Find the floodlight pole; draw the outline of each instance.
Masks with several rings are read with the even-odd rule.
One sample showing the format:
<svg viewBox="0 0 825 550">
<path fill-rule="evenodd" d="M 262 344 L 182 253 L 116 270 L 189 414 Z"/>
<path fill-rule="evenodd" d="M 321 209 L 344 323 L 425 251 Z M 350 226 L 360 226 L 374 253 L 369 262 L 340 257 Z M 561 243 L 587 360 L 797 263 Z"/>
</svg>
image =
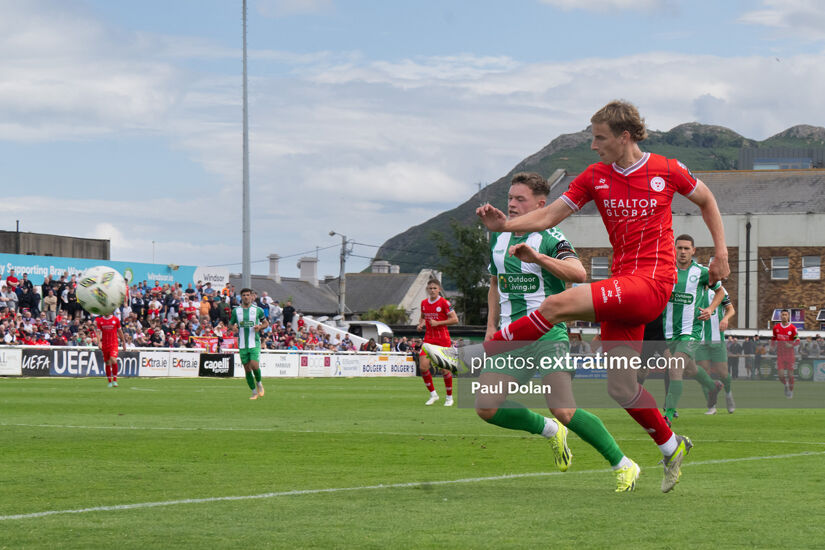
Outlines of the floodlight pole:
<svg viewBox="0 0 825 550">
<path fill-rule="evenodd" d="M 250 200 L 249 177 L 249 154 L 248 131 L 248 104 L 247 81 L 247 0 L 243 0 L 243 195 L 242 263 L 242 288 L 251 288 L 250 232 Z"/>
</svg>

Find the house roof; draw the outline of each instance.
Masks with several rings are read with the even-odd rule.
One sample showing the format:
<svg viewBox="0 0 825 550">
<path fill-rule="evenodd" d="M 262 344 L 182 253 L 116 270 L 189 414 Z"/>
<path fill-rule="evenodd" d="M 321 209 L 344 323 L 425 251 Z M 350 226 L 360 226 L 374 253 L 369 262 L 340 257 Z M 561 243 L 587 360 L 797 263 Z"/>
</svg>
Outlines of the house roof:
<svg viewBox="0 0 825 550">
<path fill-rule="evenodd" d="M 399 273 L 395 274 L 377 273 L 352 273 L 346 275 L 346 306 L 353 313 L 363 313 L 371 309 L 376 309 L 388 304 L 399 304 L 417 277 L 419 273 Z M 336 296 L 338 291 L 338 279 L 329 281 L 329 287 Z"/>
<path fill-rule="evenodd" d="M 280 284 L 265 275 L 252 275 L 251 280 L 252 287 L 260 296 L 265 290 L 272 299 L 280 301 L 282 306 L 287 299 L 291 299 L 294 307 L 303 313 L 313 315 L 326 315 L 338 313 L 338 279 L 328 279 L 315 287 L 305 281 L 295 278 L 282 277 Z M 374 273 L 348 273 L 346 277 L 346 304 L 348 313 L 359 314 L 389 304 L 399 304 L 417 277 L 418 273 L 400 273 L 396 274 Z M 238 290 L 241 286 L 241 275 L 231 274 L 230 281 Z"/>
<path fill-rule="evenodd" d="M 265 290 L 272 299 L 279 300 L 282 305 L 290 298 L 294 307 L 303 313 L 314 315 L 326 315 L 337 312 L 338 308 L 337 291 L 330 290 L 329 286 L 322 283 L 315 287 L 307 282 L 296 278 L 282 278 L 279 284 L 268 276 L 260 275 L 251 275 L 251 286 L 260 296 Z M 230 281 L 238 290 L 241 286 L 241 279 L 239 275 L 230 275 Z"/>
</svg>

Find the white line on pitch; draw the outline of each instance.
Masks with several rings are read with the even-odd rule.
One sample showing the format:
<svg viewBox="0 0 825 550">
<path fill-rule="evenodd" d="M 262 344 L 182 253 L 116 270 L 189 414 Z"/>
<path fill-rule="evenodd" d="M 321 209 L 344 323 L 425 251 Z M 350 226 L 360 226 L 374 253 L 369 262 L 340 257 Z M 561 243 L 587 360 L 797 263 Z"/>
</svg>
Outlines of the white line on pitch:
<svg viewBox="0 0 825 550">
<path fill-rule="evenodd" d="M 75 514 L 148 508 L 186 504 L 193 504 L 263 499 L 281 497 L 385 489 L 392 489 L 459 484 L 561 475 L 560 471 L 538 472 L 485 477 L 465 478 L 453 480 L 422 481 L 350 487 L 298 490 L 265 493 L 254 495 L 199 498 L 93 507 L 81 509 L 59 510 L 0 516 L 0 521 L 37 518 L 55 515 Z M 696 466 L 764 460 L 771 460 L 825 455 L 824 452 L 808 452 L 767 456 L 758 456 L 710 460 L 688 463 L 683 466 Z M 575 474 L 587 474 L 611 472 L 611 469 L 593 469 L 571 472 Z"/>
<path fill-rule="evenodd" d="M 272 428 L 213 427 L 182 427 L 142 426 L 107 426 L 7 423 L 0 423 L 0 426 L 56 429 L 123 430 L 171 431 L 235 432 L 257 432 L 321 434 L 330 435 L 377 435 L 423 437 L 455 437 L 478 438 L 506 438 L 529 439 L 535 437 L 526 433 L 522 435 L 503 433 L 480 434 L 442 433 L 366 431 L 298 430 L 294 429 Z M 696 441 L 706 443 L 773 443 L 778 444 L 825 445 L 825 441 L 810 442 L 806 441 L 774 440 L 709 439 L 692 438 Z M 619 441 L 649 441 L 651 438 L 618 438 Z"/>
</svg>

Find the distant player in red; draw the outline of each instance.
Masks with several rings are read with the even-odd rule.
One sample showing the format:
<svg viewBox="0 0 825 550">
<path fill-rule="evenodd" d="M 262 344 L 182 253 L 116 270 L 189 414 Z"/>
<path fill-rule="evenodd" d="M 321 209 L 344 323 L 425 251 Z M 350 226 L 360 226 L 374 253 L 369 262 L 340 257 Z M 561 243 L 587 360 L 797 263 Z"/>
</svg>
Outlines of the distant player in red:
<svg viewBox="0 0 825 550">
<path fill-rule="evenodd" d="M 773 330 L 772 345 L 775 349 L 777 357 L 777 371 L 780 383 L 781 381 L 785 388 L 785 396 L 789 399 L 793 397 L 794 383 L 795 346 L 799 344 L 799 338 L 796 327 L 790 323 L 790 312 L 785 309 L 780 312 L 780 323 L 773 326 Z"/>
<path fill-rule="evenodd" d="M 95 319 L 95 323 L 98 336 L 99 346 L 102 352 L 104 361 L 105 369 L 108 381 L 108 387 L 117 387 L 117 375 L 118 371 L 117 360 L 119 343 L 121 348 L 125 351 L 125 336 L 122 330 L 120 321 L 113 315 L 100 316 Z"/>
<path fill-rule="evenodd" d="M 727 277 L 730 272 L 721 215 L 712 192 L 679 161 L 655 154 L 642 152 L 638 144 L 648 137 L 644 122 L 635 106 L 625 101 L 613 101 L 591 116 L 592 148 L 602 160 L 590 166 L 573 180 L 565 193 L 546 207 L 509 220 L 504 213 L 488 204 L 477 209 L 477 213 L 490 231 L 526 233 L 553 227 L 594 200 L 603 221 L 614 252 L 611 278 L 587 284 L 582 284 L 546 298 L 538 310 L 512 323 L 483 345 L 493 353 L 501 353 L 501 341 L 527 342 L 536 340 L 559 322 L 571 320 L 599 321 L 604 348 L 610 355 L 629 358 L 640 354 L 645 324 L 659 316 L 670 296 L 676 277 L 671 201 L 677 193 L 685 196 L 699 207 L 714 242 L 714 259 L 709 266 L 710 284 Z M 663 493 L 670 491 L 679 480 L 682 460 L 692 446 L 690 439 L 673 433 L 658 410 L 655 400 L 636 380 L 636 370 L 615 368 L 607 371 L 608 392 L 654 440 L 664 457 Z"/>
<path fill-rule="evenodd" d="M 432 277 L 428 282 L 427 287 L 428 298 L 421 301 L 421 316 L 417 327 L 419 331 L 426 329 L 423 342 L 448 347 L 452 345 L 450 336 L 447 326 L 458 323 L 458 318 L 450 302 L 440 295 L 442 288 L 440 282 Z M 423 380 L 430 393 L 430 399 L 424 404 L 433 405 L 439 398 L 433 384 L 430 361 L 422 349 L 420 354 L 419 365 Z M 452 387 L 453 378 L 451 370 L 442 369 L 446 393 L 445 406 L 453 406 Z"/>
</svg>

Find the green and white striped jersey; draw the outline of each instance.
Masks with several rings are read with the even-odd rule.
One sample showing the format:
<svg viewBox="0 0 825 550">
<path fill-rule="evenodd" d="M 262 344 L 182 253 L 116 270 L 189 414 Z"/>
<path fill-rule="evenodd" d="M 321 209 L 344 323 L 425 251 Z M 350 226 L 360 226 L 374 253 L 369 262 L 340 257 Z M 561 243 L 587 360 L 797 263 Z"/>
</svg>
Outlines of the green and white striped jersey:
<svg viewBox="0 0 825 550">
<path fill-rule="evenodd" d="M 664 335 L 668 340 L 680 337 L 690 337 L 695 340 L 700 340 L 702 336 L 703 322 L 698 320 L 699 308 L 707 306 L 706 295 L 709 285 L 709 275 L 708 268 L 692 260 L 690 266 L 686 269 L 677 269 L 677 280 L 665 310 L 664 321 Z M 718 281 L 711 289 L 716 290 L 722 286 Z"/>
<path fill-rule="evenodd" d="M 730 297 L 724 289 L 722 289 L 725 293 L 725 297 L 715 311 L 711 313 L 711 318 L 703 323 L 703 341 L 717 343 L 724 342 L 725 338 L 724 331 L 720 331 L 719 324 L 725 314 L 725 310 L 730 303 Z M 706 297 L 706 303 L 701 306 L 705 307 L 711 303 L 716 295 L 714 289 L 708 289 Z"/>
<path fill-rule="evenodd" d="M 264 319 L 264 314 L 263 309 L 251 304 L 249 308 L 238 306 L 233 309 L 230 321 L 230 326 L 236 324 L 239 326 L 238 344 L 239 349 L 243 349 L 260 348 L 260 335 L 252 327 L 261 323 Z"/>
<path fill-rule="evenodd" d="M 553 228 L 516 237 L 511 233 L 493 233 L 490 238 L 491 250 L 489 272 L 497 278 L 500 307 L 500 328 L 504 328 L 512 322 L 535 311 L 547 296 L 562 292 L 565 288 L 565 282 L 544 270 L 538 264 L 524 263 L 516 257 L 508 255 L 509 247 L 523 242 L 540 253 L 561 260 L 576 256 L 575 250 L 558 229 Z M 560 322 L 540 339 L 557 341 L 568 340 L 566 324 Z"/>
</svg>

